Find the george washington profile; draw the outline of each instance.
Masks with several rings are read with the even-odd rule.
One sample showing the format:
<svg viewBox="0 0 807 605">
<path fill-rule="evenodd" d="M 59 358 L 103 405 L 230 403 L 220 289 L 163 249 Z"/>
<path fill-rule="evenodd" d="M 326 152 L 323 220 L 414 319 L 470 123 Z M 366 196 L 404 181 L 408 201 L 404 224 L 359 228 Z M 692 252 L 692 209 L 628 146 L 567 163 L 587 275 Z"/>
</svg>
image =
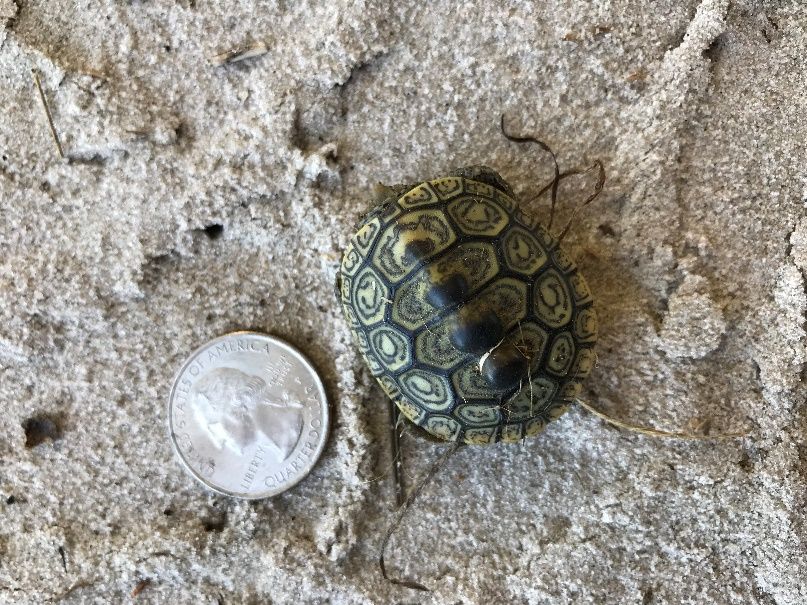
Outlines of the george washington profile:
<svg viewBox="0 0 807 605">
<path fill-rule="evenodd" d="M 274 453 L 278 461 L 284 461 L 294 449 L 299 440 L 303 425 L 302 404 L 292 401 L 285 392 L 282 397 L 273 396 L 269 391 L 267 383 L 258 376 L 251 375 L 234 368 L 217 368 L 205 374 L 194 386 L 194 414 L 199 425 L 218 449 L 226 448 L 242 456 L 250 446 L 257 444 Z"/>
</svg>

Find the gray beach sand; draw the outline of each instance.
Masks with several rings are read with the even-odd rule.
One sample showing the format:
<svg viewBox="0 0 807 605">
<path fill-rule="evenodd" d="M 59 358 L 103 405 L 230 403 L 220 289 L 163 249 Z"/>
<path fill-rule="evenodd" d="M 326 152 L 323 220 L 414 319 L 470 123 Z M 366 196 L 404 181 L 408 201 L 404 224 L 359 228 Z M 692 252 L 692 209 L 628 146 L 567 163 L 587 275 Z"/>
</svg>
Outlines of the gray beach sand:
<svg viewBox="0 0 807 605">
<path fill-rule="evenodd" d="M 420 3 L 413 1 L 274 2 L 189 0 L 84 3 L 0 0 L 0 602 L 7 603 L 699 603 L 799 604 L 807 601 L 807 416 L 805 409 L 807 230 L 807 7 L 800 1 L 713 0 Z M 530 211 L 547 220 L 548 200 L 530 201 L 552 174 L 546 154 L 504 140 L 497 123 L 504 112 L 512 129 L 549 142 L 565 169 L 603 160 L 610 178 L 600 200 L 581 215 L 565 242 L 594 291 L 601 328 L 598 366 L 586 384 L 585 400 L 627 421 L 676 431 L 707 422 L 713 433 L 750 429 L 744 439 L 686 443 L 618 431 L 578 407 L 524 444 L 461 449 L 423 492 L 390 545 L 389 567 L 429 585 L 431 594 L 383 583 L 376 564 L 379 542 L 393 511 L 386 401 L 356 351 L 331 289 L 342 250 L 376 183 L 414 182 L 472 163 L 491 164 L 510 182 Z M 189 353 L 210 338 L 238 329 L 258 329 L 290 341 L 305 352 L 322 374 L 332 403 L 333 429 L 321 460 L 304 483 L 268 501 L 237 501 L 205 491 L 176 462 L 167 433 L 166 398 L 175 372 Z M 402 445 L 409 486 L 442 447 L 407 435 Z M 211 56 L 258 42 L 268 53 L 219 67 Z M 37 69 L 66 158 L 59 159 L 30 70 Z M 561 188 L 561 220 L 594 183 L 582 179 Z"/>
</svg>

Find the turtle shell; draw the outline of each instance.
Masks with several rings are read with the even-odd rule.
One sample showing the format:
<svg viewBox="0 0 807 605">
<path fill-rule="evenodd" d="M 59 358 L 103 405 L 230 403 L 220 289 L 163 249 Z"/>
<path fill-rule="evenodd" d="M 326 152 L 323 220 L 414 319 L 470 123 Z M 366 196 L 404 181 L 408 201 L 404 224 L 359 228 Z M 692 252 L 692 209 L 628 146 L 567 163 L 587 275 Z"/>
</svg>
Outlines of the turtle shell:
<svg viewBox="0 0 807 605">
<path fill-rule="evenodd" d="M 391 194 L 364 217 L 345 250 L 337 278 L 337 288 L 344 314 L 370 371 L 407 419 L 439 438 L 476 444 L 515 441 L 539 433 L 547 423 L 563 414 L 580 391 L 582 381 L 594 366 L 597 325 L 590 289 L 572 261 L 548 232 L 519 208 L 508 185 L 495 171 L 482 166 L 462 169 L 453 174 L 411 186 L 387 189 Z"/>
</svg>

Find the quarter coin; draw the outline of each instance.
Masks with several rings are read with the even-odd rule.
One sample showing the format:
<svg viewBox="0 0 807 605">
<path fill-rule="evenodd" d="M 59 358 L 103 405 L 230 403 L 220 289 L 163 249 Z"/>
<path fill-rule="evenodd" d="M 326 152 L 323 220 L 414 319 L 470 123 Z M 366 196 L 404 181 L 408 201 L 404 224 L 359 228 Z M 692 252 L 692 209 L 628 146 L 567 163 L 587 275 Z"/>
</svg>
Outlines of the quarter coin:
<svg viewBox="0 0 807 605">
<path fill-rule="evenodd" d="M 301 353 L 284 341 L 259 332 L 235 332 L 212 340 L 192 353 L 177 374 L 170 393 L 168 414 L 170 437 L 177 455 L 191 475 L 212 490 L 230 496 L 248 499 L 259 499 L 276 495 L 294 486 L 308 474 L 321 454 L 325 444 L 329 419 L 326 393 L 317 372 Z"/>
</svg>

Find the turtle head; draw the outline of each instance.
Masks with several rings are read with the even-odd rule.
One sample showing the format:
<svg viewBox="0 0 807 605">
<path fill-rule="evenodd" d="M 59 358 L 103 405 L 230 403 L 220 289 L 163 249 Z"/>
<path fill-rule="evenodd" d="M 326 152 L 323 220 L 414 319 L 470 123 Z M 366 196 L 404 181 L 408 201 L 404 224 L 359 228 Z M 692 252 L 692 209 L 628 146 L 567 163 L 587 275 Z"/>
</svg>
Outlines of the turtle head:
<svg viewBox="0 0 807 605">
<path fill-rule="evenodd" d="M 472 165 L 454 171 L 450 176 L 459 176 L 471 180 L 484 183 L 504 193 L 510 197 L 516 198 L 510 186 L 501 176 L 496 170 L 484 165 Z"/>
</svg>

